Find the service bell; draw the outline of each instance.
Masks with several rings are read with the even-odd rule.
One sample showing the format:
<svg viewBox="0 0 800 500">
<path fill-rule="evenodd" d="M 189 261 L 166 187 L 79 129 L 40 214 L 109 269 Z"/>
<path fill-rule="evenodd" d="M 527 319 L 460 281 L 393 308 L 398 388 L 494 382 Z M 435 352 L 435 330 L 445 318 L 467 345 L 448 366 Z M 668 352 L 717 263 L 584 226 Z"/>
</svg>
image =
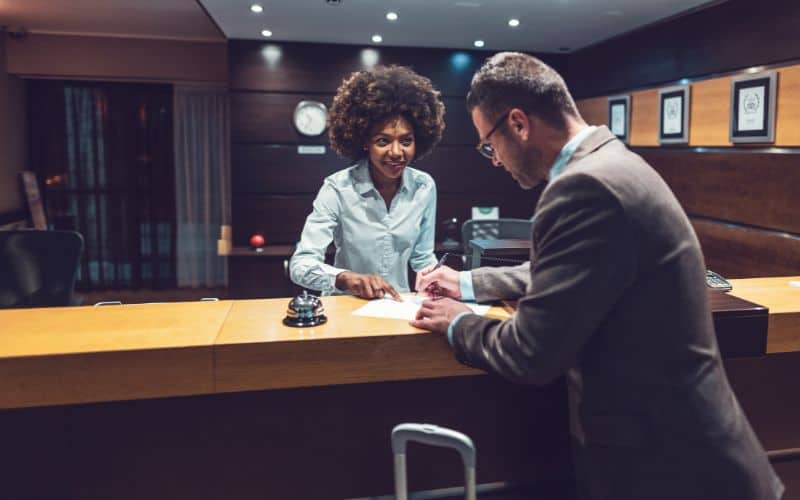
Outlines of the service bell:
<svg viewBox="0 0 800 500">
<path fill-rule="evenodd" d="M 324 314 L 324 308 L 321 300 L 316 296 L 308 294 L 304 289 L 302 294 L 295 297 L 289 303 L 283 323 L 288 326 L 297 327 L 307 327 L 316 326 L 324 323 L 328 320 Z"/>
</svg>

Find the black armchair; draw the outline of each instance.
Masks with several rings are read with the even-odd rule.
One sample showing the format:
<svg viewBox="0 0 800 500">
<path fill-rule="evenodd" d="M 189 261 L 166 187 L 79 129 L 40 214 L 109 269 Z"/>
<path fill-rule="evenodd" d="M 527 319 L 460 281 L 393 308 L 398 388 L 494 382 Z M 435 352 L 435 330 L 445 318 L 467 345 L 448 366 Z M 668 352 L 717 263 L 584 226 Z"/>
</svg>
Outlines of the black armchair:
<svg viewBox="0 0 800 500">
<path fill-rule="evenodd" d="M 73 289 L 77 279 L 83 245 L 83 238 L 78 232 L 68 231 L 18 230 L 20 231 L 0 231 L 0 308 L 64 306 L 77 304 Z"/>
</svg>

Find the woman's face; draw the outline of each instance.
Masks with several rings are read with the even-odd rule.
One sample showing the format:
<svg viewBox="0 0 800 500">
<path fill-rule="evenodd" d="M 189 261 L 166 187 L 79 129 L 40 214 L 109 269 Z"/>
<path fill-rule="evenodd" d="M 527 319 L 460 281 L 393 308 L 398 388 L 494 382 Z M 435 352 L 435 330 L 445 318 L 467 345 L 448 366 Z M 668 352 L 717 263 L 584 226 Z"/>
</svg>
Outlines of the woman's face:
<svg viewBox="0 0 800 500">
<path fill-rule="evenodd" d="M 401 178 L 404 168 L 413 160 L 415 153 L 415 138 L 412 125 L 404 117 L 396 117 L 374 127 L 370 132 L 368 142 L 366 146 L 372 167 L 373 175 L 377 177 L 377 181 L 395 180 Z"/>
</svg>

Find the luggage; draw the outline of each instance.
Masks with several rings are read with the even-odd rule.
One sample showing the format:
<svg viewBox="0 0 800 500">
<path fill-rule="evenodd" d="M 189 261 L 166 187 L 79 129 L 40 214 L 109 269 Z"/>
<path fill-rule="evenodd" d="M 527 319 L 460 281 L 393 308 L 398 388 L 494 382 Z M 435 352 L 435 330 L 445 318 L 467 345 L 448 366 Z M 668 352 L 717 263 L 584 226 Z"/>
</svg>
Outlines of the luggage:
<svg viewBox="0 0 800 500">
<path fill-rule="evenodd" d="M 406 445 L 408 441 L 414 441 L 429 445 L 450 448 L 457 450 L 461 456 L 464 464 L 465 476 L 465 499 L 470 500 L 476 500 L 476 478 L 475 474 L 476 458 L 476 451 L 471 439 L 464 434 L 450 429 L 429 424 L 402 423 L 394 427 L 391 434 L 392 447 L 394 458 L 395 500 L 407 500 L 406 463 Z"/>
</svg>

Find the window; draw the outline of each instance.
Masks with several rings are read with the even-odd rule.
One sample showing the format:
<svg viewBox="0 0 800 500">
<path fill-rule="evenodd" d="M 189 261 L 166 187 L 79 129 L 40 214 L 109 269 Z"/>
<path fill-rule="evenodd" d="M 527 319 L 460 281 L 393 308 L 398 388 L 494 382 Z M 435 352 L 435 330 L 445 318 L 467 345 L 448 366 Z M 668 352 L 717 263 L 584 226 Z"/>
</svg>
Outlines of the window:
<svg viewBox="0 0 800 500">
<path fill-rule="evenodd" d="M 172 118 L 172 87 L 167 85 L 41 80 L 29 80 L 27 86 L 32 168 L 39 177 L 49 221 L 54 229 L 75 229 L 84 236 L 85 246 L 78 287 L 83 290 L 115 288 L 166 288 L 175 286 L 175 223 Z"/>
</svg>

